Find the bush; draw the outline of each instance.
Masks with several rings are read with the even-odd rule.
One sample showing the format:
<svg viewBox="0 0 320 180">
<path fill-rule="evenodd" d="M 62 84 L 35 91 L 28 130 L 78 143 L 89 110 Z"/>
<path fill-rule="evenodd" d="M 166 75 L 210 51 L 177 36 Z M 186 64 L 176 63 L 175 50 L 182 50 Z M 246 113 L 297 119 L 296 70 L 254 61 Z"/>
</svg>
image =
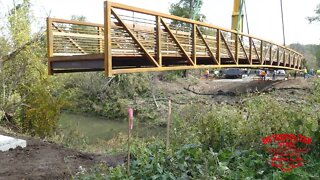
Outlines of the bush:
<svg viewBox="0 0 320 180">
<path fill-rule="evenodd" d="M 261 95 L 248 100 L 244 104 L 237 106 L 227 105 L 219 104 L 221 105 L 204 106 L 201 104 L 188 105 L 173 115 L 174 126 L 173 131 L 173 143 L 180 144 L 186 142 L 203 144 L 207 149 L 211 148 L 217 150 L 227 147 L 232 147 L 246 149 L 254 147 L 261 150 L 261 139 L 266 136 L 273 134 L 283 133 L 296 134 L 303 134 L 306 136 L 314 136 L 319 126 L 318 124 L 319 114 L 316 109 L 308 106 L 296 105 L 288 104 L 284 102 L 280 102 L 270 95 Z"/>
<path fill-rule="evenodd" d="M 26 107 L 20 109 L 21 116 L 20 117 L 20 123 L 23 129 L 23 131 L 28 132 L 32 135 L 38 135 L 43 138 L 44 137 L 52 135 L 57 125 L 60 115 L 60 111 L 62 107 L 66 104 L 64 101 L 62 96 L 58 97 L 54 96 L 50 90 L 50 86 L 46 86 L 47 81 L 44 79 L 42 84 L 36 84 L 28 89 L 29 93 L 25 100 Z"/>
</svg>

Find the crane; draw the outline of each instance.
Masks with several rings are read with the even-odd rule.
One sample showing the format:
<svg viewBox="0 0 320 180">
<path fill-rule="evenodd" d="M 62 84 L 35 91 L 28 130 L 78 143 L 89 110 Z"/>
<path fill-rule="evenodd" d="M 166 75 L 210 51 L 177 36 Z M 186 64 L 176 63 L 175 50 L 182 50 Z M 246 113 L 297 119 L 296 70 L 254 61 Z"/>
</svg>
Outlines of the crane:
<svg viewBox="0 0 320 180">
<path fill-rule="evenodd" d="M 231 29 L 242 33 L 243 31 L 243 9 L 244 7 L 246 12 L 245 0 L 234 0 L 234 4 L 232 16 L 232 22 Z M 283 42 L 283 45 L 286 46 L 285 37 L 284 23 L 283 10 L 283 4 L 282 0 L 280 0 L 281 13 L 282 23 Z M 249 33 L 248 20 L 246 16 L 248 35 Z M 247 15 L 247 12 L 246 13 Z"/>
<path fill-rule="evenodd" d="M 200 9 L 200 0 L 195 0 L 194 4 L 195 2 L 194 10 L 192 16 L 191 15 L 192 20 L 195 20 L 197 14 L 199 13 Z"/>
<path fill-rule="evenodd" d="M 244 1 L 246 0 L 234 0 L 234 4 L 232 16 L 232 22 L 231 29 L 239 32 L 243 32 L 243 18 L 242 9 L 245 2 Z"/>
</svg>

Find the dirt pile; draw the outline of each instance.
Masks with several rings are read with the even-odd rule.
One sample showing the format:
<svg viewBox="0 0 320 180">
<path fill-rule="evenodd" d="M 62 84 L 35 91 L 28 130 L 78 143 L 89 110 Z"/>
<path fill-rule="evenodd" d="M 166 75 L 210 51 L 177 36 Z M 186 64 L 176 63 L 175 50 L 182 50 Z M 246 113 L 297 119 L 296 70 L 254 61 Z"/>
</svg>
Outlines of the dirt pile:
<svg viewBox="0 0 320 180">
<path fill-rule="evenodd" d="M 35 139 L 27 138 L 27 148 L 19 148 L 5 152 L 0 152 L 0 180 L 31 179 L 29 180 L 40 179 L 71 179 L 75 174 L 91 167 L 98 163 L 104 163 L 110 166 L 115 166 L 124 162 L 124 155 L 112 156 L 107 156 L 94 154 L 84 153 L 69 149 L 56 144 Z"/>
</svg>

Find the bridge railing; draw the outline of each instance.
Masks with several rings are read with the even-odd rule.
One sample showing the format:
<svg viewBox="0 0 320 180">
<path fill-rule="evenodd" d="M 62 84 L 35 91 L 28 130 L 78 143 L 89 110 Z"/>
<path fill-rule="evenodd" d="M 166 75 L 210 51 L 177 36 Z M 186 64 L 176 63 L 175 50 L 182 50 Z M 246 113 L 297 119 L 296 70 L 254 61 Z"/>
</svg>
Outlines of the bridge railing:
<svg viewBox="0 0 320 180">
<path fill-rule="evenodd" d="M 58 19 L 52 18 L 48 18 L 47 23 L 48 30 L 49 54 L 51 56 L 64 56 L 77 55 L 96 54 L 104 52 L 104 29 L 103 25 L 85 22 L 68 20 Z"/>
<path fill-rule="evenodd" d="M 144 55 L 156 69 L 160 69 L 167 65 L 163 61 L 163 57 L 168 56 L 183 56 L 187 61 L 187 66 L 196 67 L 200 65 L 211 66 L 236 65 L 266 66 L 283 67 L 289 69 L 300 69 L 302 64 L 303 57 L 301 54 L 281 45 L 252 36 L 240 33 L 201 22 L 186 19 L 179 17 L 142 9 L 106 1 L 105 4 L 105 39 L 113 39 L 106 43 L 105 56 L 106 74 L 111 75 L 113 70 L 112 67 L 112 57 L 115 43 L 117 45 L 118 39 L 126 38 L 119 47 L 130 47 L 129 42 L 133 51 L 128 51 L 136 55 Z M 212 61 L 197 61 L 199 57 L 210 57 Z M 138 71 L 135 69 L 129 69 L 125 72 L 133 72 Z M 117 29 L 113 28 L 113 24 L 118 25 Z M 127 14 L 125 17 L 119 14 Z M 120 32 L 113 34 L 111 32 Z"/>
<path fill-rule="evenodd" d="M 143 9 L 107 1 L 105 1 L 105 6 L 104 25 L 75 21 L 70 21 L 58 19 L 48 19 L 48 47 L 49 57 L 60 56 L 103 54 L 104 66 L 103 68 L 108 76 L 119 73 L 172 70 L 223 67 L 259 67 L 280 68 L 298 70 L 302 67 L 303 56 L 299 53 L 281 45 L 260 38 L 230 30 L 205 23 Z"/>
</svg>

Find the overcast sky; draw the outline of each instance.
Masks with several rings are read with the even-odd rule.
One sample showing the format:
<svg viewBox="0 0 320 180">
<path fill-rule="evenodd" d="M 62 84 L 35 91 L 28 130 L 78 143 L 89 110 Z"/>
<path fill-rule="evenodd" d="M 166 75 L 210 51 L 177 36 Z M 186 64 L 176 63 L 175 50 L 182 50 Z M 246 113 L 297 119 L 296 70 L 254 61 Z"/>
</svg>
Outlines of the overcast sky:
<svg viewBox="0 0 320 180">
<path fill-rule="evenodd" d="M 320 44 L 320 23 L 309 24 L 305 17 L 314 15 L 314 11 L 317 5 L 320 4 L 320 0 L 283 0 L 285 24 L 285 32 L 287 44 L 293 43 L 312 44 Z M 280 0 L 246 0 L 247 5 L 248 15 L 250 34 L 269 40 L 280 43 L 283 43 L 282 36 Z M 71 15 L 85 15 L 90 22 L 103 23 L 103 4 L 104 0 L 31 0 L 36 14 L 36 17 L 45 19 L 49 12 L 51 17 L 70 19 Z M 230 29 L 231 23 L 231 17 L 233 6 L 233 0 L 203 0 L 204 4 L 201 12 L 207 16 L 207 21 L 214 25 Z M 169 4 L 179 1 L 177 0 L 112 0 L 115 2 L 152 10 L 164 13 L 168 13 Z M 13 0 L 0 0 L 0 11 L 9 9 L 9 7 Z M 19 0 L 14 1 L 19 2 Z"/>
</svg>

